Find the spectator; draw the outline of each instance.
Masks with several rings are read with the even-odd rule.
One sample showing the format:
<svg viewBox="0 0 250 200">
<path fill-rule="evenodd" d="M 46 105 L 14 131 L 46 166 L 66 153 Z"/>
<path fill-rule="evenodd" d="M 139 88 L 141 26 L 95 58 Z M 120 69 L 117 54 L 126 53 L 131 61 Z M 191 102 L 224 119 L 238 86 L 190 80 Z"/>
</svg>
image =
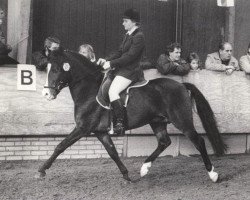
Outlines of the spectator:
<svg viewBox="0 0 250 200">
<path fill-rule="evenodd" d="M 156 67 L 160 73 L 164 74 L 165 75 L 169 74 L 180 75 L 187 75 L 190 70 L 189 64 L 183 59 L 181 57 L 181 48 L 180 44 L 176 43 L 173 43 L 167 47 L 167 50 L 165 54 L 161 54 L 158 59 L 157 62 Z"/>
<path fill-rule="evenodd" d="M 250 44 L 249 42 L 247 54 L 242 56 L 239 61 L 240 62 L 240 66 L 241 70 L 245 71 L 246 74 L 250 74 Z"/>
<path fill-rule="evenodd" d="M 191 53 L 190 53 L 188 58 L 187 61 L 189 63 L 190 67 L 190 69 L 194 71 L 198 71 L 202 69 L 201 62 L 199 57 L 197 53 L 193 52 Z"/>
<path fill-rule="evenodd" d="M 12 50 L 11 46 L 7 44 L 5 44 L 5 38 L 3 33 L 0 29 L 0 65 L 9 64 L 18 64 L 18 62 L 14 59 L 8 56 L 8 55 Z M 3 23 L 4 11 L 0 9 L 0 25 L 1 27 Z"/>
<path fill-rule="evenodd" d="M 58 38 L 54 37 L 47 37 L 44 42 L 44 46 L 43 50 L 36 52 L 33 53 L 32 58 L 32 64 L 34 64 L 37 68 L 37 69 L 41 71 L 46 70 L 48 62 L 48 56 L 51 50 L 52 51 L 57 50 L 60 46 L 60 40 Z"/>
<path fill-rule="evenodd" d="M 92 46 L 88 44 L 84 44 L 80 46 L 78 52 L 82 55 L 89 59 L 91 62 L 95 62 L 96 60 L 95 54 Z"/>
<path fill-rule="evenodd" d="M 239 70 L 239 68 L 238 61 L 232 55 L 232 46 L 230 43 L 226 42 L 222 42 L 219 46 L 219 51 L 207 55 L 207 58 L 205 64 L 205 68 L 209 70 L 220 71 L 226 72 L 228 75 L 233 73 L 233 71 L 238 70 Z"/>
</svg>

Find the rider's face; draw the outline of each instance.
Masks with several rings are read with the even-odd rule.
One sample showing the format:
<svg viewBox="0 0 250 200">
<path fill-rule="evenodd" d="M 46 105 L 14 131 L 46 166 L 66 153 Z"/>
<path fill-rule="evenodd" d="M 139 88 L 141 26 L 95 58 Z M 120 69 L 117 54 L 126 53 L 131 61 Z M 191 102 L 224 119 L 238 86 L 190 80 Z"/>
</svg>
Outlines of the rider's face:
<svg viewBox="0 0 250 200">
<path fill-rule="evenodd" d="M 128 31 L 132 30 L 132 28 L 136 26 L 136 23 L 133 21 L 129 19 L 124 18 L 123 21 L 123 25 L 125 30 Z"/>
</svg>

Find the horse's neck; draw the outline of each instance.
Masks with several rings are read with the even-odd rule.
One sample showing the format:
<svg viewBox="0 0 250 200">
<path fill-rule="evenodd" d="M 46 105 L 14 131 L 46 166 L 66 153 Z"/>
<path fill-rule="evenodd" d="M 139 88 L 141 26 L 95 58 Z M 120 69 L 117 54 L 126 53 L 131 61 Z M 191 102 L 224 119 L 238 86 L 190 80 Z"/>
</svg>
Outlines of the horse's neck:
<svg viewBox="0 0 250 200">
<path fill-rule="evenodd" d="M 69 87 L 72 98 L 75 104 L 75 105 L 84 104 L 87 102 L 93 101 L 95 98 L 98 92 L 100 85 L 100 81 L 91 81 L 87 79 L 81 79 L 83 80 L 79 80 L 75 85 Z"/>
</svg>

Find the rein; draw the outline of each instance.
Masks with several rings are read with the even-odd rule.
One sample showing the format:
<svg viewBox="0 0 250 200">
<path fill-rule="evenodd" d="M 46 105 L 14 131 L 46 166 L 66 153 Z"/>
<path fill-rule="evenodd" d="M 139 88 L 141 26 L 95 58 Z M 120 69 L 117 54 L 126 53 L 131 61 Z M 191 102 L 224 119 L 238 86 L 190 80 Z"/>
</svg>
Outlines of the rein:
<svg viewBox="0 0 250 200">
<path fill-rule="evenodd" d="M 59 82 L 62 83 L 62 84 L 58 84 L 57 88 L 56 86 L 44 86 L 44 88 L 53 89 L 57 91 L 59 91 L 63 88 L 68 86 L 70 84 L 67 83 L 63 85 L 63 83 L 64 82 Z"/>
</svg>

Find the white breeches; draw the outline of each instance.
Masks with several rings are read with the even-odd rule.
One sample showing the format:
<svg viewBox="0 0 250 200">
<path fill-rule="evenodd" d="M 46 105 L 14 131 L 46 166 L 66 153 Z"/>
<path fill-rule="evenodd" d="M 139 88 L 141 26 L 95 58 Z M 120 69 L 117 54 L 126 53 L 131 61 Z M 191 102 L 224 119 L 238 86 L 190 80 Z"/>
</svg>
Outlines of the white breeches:
<svg viewBox="0 0 250 200">
<path fill-rule="evenodd" d="M 116 76 L 112 82 L 110 87 L 109 90 L 109 97 L 111 102 L 116 101 L 114 100 L 120 99 L 120 98 L 119 94 L 124 90 L 130 85 L 132 81 L 128 79 L 121 76 Z"/>
</svg>

